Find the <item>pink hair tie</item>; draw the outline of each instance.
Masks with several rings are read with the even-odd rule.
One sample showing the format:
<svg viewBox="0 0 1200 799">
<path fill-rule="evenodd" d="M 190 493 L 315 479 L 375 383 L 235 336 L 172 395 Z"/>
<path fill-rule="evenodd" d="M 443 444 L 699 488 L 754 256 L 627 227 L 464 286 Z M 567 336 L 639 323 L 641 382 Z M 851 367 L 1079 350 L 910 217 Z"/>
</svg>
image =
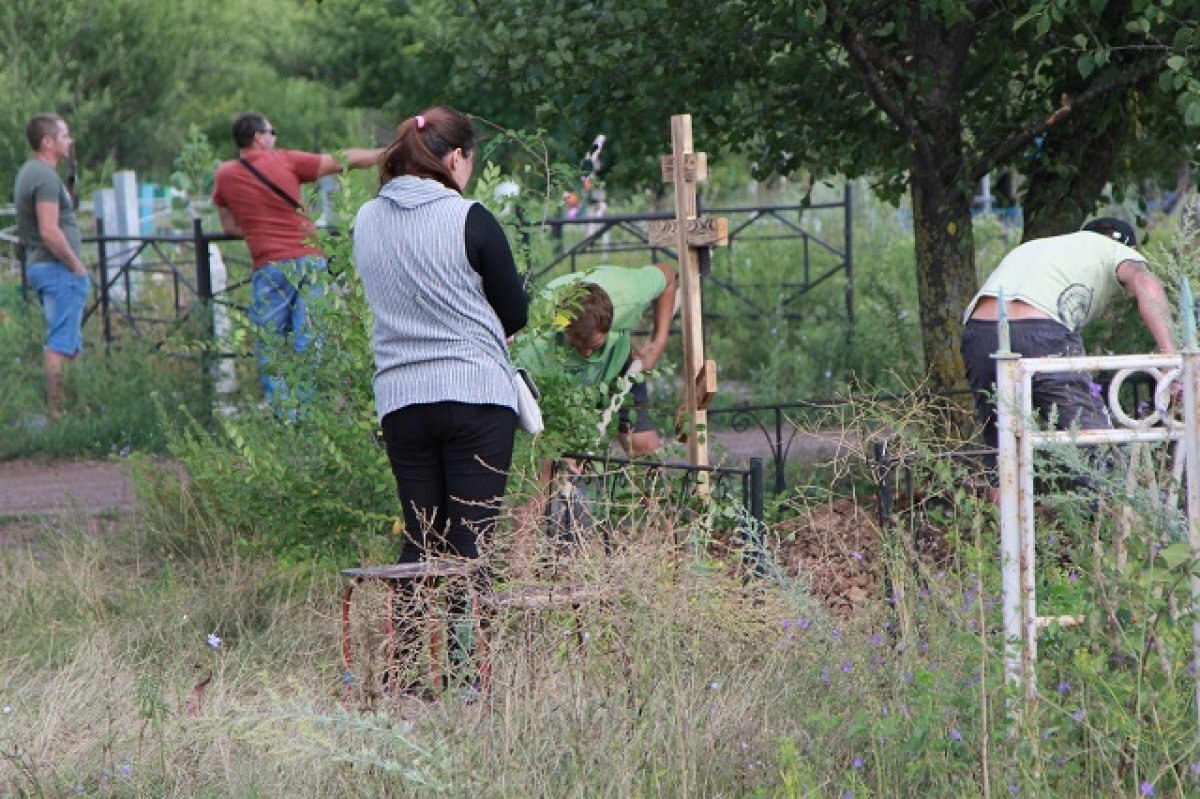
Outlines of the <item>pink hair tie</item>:
<svg viewBox="0 0 1200 799">
<path fill-rule="evenodd" d="M 416 115 L 415 120 L 416 126 L 418 130 L 423 129 L 426 123 L 425 117 L 421 115 Z"/>
</svg>

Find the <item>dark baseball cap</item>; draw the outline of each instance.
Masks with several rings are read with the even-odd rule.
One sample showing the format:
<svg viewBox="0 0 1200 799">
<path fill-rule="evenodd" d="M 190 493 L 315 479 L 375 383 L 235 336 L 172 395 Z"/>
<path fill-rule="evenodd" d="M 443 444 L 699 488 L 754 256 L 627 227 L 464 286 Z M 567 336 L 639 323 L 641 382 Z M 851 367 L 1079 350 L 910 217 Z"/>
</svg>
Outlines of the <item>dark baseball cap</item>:
<svg viewBox="0 0 1200 799">
<path fill-rule="evenodd" d="M 1109 217 L 1101 217 L 1089 221 L 1083 226 L 1082 230 L 1098 233 L 1118 241 L 1126 246 L 1137 247 L 1137 238 L 1133 226 L 1121 219 Z"/>
</svg>

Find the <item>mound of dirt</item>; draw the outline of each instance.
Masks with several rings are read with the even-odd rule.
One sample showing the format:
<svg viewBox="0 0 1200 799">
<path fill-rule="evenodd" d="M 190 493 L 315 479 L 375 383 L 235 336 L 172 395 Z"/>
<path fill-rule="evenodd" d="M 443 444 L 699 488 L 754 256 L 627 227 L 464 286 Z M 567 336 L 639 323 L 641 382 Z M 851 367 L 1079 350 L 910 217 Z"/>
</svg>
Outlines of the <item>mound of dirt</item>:
<svg viewBox="0 0 1200 799">
<path fill-rule="evenodd" d="M 840 499 L 829 504 L 811 509 L 799 516 L 774 525 L 781 542 L 779 554 L 780 565 L 789 571 L 797 573 L 806 581 L 813 596 L 835 613 L 850 613 L 864 605 L 871 598 L 877 596 L 881 570 L 880 560 L 881 544 L 880 530 L 873 509 L 865 509 L 846 499 Z"/>
</svg>

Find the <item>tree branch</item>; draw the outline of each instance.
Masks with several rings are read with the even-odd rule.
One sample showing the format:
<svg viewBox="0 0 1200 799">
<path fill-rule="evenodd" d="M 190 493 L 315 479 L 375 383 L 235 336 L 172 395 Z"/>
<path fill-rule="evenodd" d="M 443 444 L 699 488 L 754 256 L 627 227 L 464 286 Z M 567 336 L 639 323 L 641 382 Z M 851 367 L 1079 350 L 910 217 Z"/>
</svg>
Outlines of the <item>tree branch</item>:
<svg viewBox="0 0 1200 799">
<path fill-rule="evenodd" d="M 1101 100 L 1114 91 L 1134 84 L 1150 75 L 1157 66 L 1155 62 L 1147 62 L 1104 83 L 1097 83 L 1075 96 L 1064 96 L 1062 104 L 1049 115 L 1034 125 L 1027 126 L 1018 134 L 999 144 L 978 161 L 971 173 L 971 181 L 978 181 L 996 165 L 1002 163 L 1028 145 L 1038 136 L 1044 133 L 1051 127 L 1084 107 Z"/>
<path fill-rule="evenodd" d="M 880 109 L 902 129 L 917 151 L 918 156 L 926 163 L 935 165 L 936 161 L 925 139 L 919 135 L 920 127 L 917 121 L 899 100 L 892 96 L 871 55 L 871 50 L 862 35 L 856 30 L 851 30 L 847 27 L 843 29 L 840 39 L 851 59 L 858 67 L 858 71 L 866 82 L 869 94 Z M 894 59 L 890 59 L 891 69 L 885 64 L 884 69 L 893 75 L 893 69 L 902 69 Z"/>
</svg>

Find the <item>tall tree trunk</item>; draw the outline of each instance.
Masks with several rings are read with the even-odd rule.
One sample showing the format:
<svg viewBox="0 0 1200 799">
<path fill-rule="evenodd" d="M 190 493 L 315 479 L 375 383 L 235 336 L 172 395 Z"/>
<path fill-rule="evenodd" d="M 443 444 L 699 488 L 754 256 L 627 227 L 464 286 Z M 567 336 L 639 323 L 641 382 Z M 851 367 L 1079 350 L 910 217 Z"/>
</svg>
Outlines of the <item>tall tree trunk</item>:
<svg viewBox="0 0 1200 799">
<path fill-rule="evenodd" d="M 965 387 L 965 370 L 959 350 L 962 313 L 977 291 L 972 223 L 970 212 L 973 188 L 966 165 L 962 118 L 962 69 L 976 32 L 972 23 L 961 22 L 948 28 L 939 16 L 932 13 L 910 29 L 915 69 L 920 78 L 906 88 L 912 124 L 910 131 L 910 180 L 914 222 L 918 291 L 927 379 L 932 390 L 946 391 Z"/>
<path fill-rule="evenodd" d="M 962 388 L 965 384 L 965 372 L 959 349 L 961 316 L 978 288 L 974 260 L 974 248 L 970 210 L 971 194 L 956 181 L 950 186 L 945 186 L 936 174 L 919 173 L 914 167 L 911 183 L 919 299 L 926 370 L 931 390 L 942 391 Z"/>
</svg>

